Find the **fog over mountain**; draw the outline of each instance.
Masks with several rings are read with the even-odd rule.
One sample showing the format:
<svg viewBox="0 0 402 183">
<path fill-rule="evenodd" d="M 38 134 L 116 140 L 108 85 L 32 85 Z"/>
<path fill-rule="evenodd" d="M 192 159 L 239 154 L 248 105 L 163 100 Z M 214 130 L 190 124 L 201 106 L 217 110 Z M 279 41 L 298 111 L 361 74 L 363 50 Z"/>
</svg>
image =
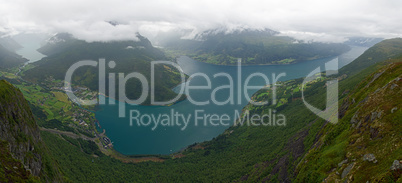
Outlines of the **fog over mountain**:
<svg viewBox="0 0 402 183">
<path fill-rule="evenodd" d="M 216 1 L 209 0 L 203 1 L 196 1 L 174 0 L 170 1 L 142 0 L 131 1 L 127 0 L 106 1 L 93 0 L 83 1 L 71 0 L 67 1 L 39 0 L 32 1 L 24 0 L 9 1 L 5 0 L 0 0 L 0 29 L 1 35 L 14 35 L 20 33 L 47 33 L 68 32 L 80 39 L 91 41 L 102 41 L 136 39 L 136 31 L 152 40 L 158 33 L 169 31 L 180 31 L 185 32 L 184 38 L 192 38 L 203 31 L 223 27 L 229 32 L 241 28 L 262 29 L 267 28 L 278 31 L 282 34 L 309 41 L 338 42 L 347 41 L 346 37 L 360 36 L 369 37 L 381 37 L 385 38 L 398 37 L 402 36 L 402 15 L 402 1 L 394 0 L 379 1 L 373 0 L 363 0 L 349 1 L 343 0 L 317 1 L 313 0 L 299 1 L 295 0 L 273 1 L 254 0 L 248 1 L 234 1 L 230 0 Z"/>
</svg>

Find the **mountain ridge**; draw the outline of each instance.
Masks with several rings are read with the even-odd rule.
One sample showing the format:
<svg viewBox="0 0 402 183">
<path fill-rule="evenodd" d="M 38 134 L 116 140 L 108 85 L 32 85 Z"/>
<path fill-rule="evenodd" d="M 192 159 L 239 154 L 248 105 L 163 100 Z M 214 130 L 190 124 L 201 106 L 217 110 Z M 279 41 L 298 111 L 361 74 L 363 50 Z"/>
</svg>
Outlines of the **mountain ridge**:
<svg viewBox="0 0 402 183">
<path fill-rule="evenodd" d="M 174 56 L 185 54 L 196 60 L 219 65 L 236 65 L 238 58 L 242 58 L 242 65 L 248 65 L 271 64 L 289 64 L 321 58 L 337 56 L 351 49 L 346 44 L 334 43 L 320 43 L 316 42 L 308 43 L 286 36 L 281 36 L 278 32 L 268 29 L 257 30 L 249 29 L 228 31 L 224 29 L 216 29 L 214 30 L 208 30 L 196 35 L 193 40 L 187 39 L 182 39 L 171 35 L 172 38 L 166 39 L 160 43 L 162 47 Z"/>
<path fill-rule="evenodd" d="M 13 67 L 15 67 L 27 61 L 29 61 L 28 60 L 17 54 L 7 49 L 1 45 L 0 46 L 0 69 L 9 69 Z"/>
</svg>

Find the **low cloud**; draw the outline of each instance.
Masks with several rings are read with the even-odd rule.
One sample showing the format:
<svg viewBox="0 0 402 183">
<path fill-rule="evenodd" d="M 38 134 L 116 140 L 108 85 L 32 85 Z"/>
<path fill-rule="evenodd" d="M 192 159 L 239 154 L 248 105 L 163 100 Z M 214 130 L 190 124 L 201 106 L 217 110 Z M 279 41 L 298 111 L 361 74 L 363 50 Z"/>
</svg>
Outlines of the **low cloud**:
<svg viewBox="0 0 402 183">
<path fill-rule="evenodd" d="M 139 0 L 135 1 L 123 0 L 108 1 L 96 0 L 81 1 L 75 0 L 63 1 L 47 0 L 18 0 L 12 1 L 0 0 L 0 32 L 4 35 L 14 35 L 20 33 L 30 33 L 34 32 L 45 33 L 68 32 L 78 38 L 90 41 L 102 41 L 136 39 L 136 31 L 151 38 L 162 32 L 181 29 L 190 30 L 185 37 L 189 38 L 202 31 L 219 27 L 227 27 L 231 28 L 242 27 L 261 29 L 268 28 L 281 32 L 282 34 L 309 41 L 340 42 L 344 41 L 346 37 L 355 36 L 382 37 L 387 38 L 402 36 L 402 15 L 402 1 L 394 0 L 381 1 L 373 0 L 364 0 L 348 1 L 344 0 L 318 1 L 311 0 L 301 1 L 294 0 L 274 1 L 253 0 L 249 1 L 233 1 L 229 0 L 217 1 L 212 0 L 191 2 L 184 0 L 161 1 L 155 0 Z"/>
</svg>

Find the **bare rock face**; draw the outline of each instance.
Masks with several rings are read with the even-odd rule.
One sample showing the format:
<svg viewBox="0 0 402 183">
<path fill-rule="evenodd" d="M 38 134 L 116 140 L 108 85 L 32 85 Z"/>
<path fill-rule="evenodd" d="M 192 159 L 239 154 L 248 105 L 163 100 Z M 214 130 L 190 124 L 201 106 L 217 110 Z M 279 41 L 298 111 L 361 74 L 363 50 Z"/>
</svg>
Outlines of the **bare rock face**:
<svg viewBox="0 0 402 183">
<path fill-rule="evenodd" d="M 340 167 L 344 164 L 348 163 L 348 159 L 346 159 L 344 160 L 339 163 L 338 162 L 338 167 Z"/>
<path fill-rule="evenodd" d="M 6 81 L 2 80 L 0 83 L 0 139 L 8 142 L 9 146 L 9 150 L 14 158 L 21 161 L 26 169 L 30 171 L 33 175 L 38 176 L 40 175 L 42 167 L 42 158 L 39 152 L 35 148 L 41 141 L 39 129 L 36 124 L 29 106 L 19 90 Z"/>
<path fill-rule="evenodd" d="M 354 163 L 352 163 L 346 167 L 343 171 L 341 175 L 341 177 L 342 179 L 346 177 L 353 167 L 354 165 Z"/>
<path fill-rule="evenodd" d="M 396 160 L 395 159 L 390 169 L 393 170 L 397 170 L 402 169 L 402 163 L 401 165 L 400 161 Z"/>
<path fill-rule="evenodd" d="M 367 161 L 375 163 L 377 163 L 377 161 L 374 155 L 375 154 L 365 154 L 363 157 L 363 161 Z"/>
</svg>

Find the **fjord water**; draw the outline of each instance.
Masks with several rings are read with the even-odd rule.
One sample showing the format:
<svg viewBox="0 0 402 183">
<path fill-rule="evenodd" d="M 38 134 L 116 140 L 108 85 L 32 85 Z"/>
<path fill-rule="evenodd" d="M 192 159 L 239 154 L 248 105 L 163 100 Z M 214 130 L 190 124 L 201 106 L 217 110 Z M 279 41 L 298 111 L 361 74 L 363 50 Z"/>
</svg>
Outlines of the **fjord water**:
<svg viewBox="0 0 402 183">
<path fill-rule="evenodd" d="M 28 62 L 31 63 L 41 60 L 41 59 L 46 56 L 35 50 L 41 47 L 40 46 L 39 44 L 30 43 L 24 44 L 23 43 L 23 48 L 20 49 L 15 52 L 20 55 L 29 60 Z"/>
<path fill-rule="evenodd" d="M 14 39 L 23 47 L 15 52 L 20 55 L 29 60 L 28 63 L 32 63 L 40 60 L 44 57 L 47 56 L 37 51 L 41 46 L 41 42 L 43 42 L 46 35 L 36 34 L 21 34 L 14 37 Z"/>
<path fill-rule="evenodd" d="M 235 113 L 241 113 L 242 108 L 248 103 L 242 87 L 240 94 L 238 91 L 238 68 L 235 66 L 224 66 L 208 64 L 196 61 L 188 57 L 182 56 L 177 59 L 177 62 L 187 75 L 191 75 L 195 73 L 203 73 L 211 79 L 211 90 L 190 90 L 190 97 L 197 101 L 211 101 L 206 105 L 194 105 L 188 100 L 183 101 L 171 106 L 134 106 L 126 104 L 126 118 L 118 118 L 118 100 L 115 105 L 100 105 L 101 109 L 96 112 L 96 117 L 100 122 L 102 129 L 106 129 L 106 134 L 112 141 L 115 149 L 121 153 L 127 155 L 142 154 L 168 154 L 184 148 L 196 142 L 200 142 L 212 139 L 220 134 L 231 125 L 236 118 Z M 276 78 L 281 73 L 286 73 L 286 76 L 280 77 L 277 81 L 283 81 L 307 76 L 310 72 L 319 67 L 321 71 L 330 70 L 336 70 L 351 62 L 365 51 L 368 48 L 362 47 L 353 47 L 350 51 L 335 58 L 320 59 L 308 61 L 290 65 L 273 65 L 241 66 L 241 87 L 248 76 L 254 73 L 262 73 L 268 77 L 271 85 L 273 82 L 272 74 L 276 74 Z M 185 128 L 180 119 L 181 127 L 176 124 L 168 126 L 156 126 L 152 121 L 148 126 L 138 125 L 134 119 L 132 126 L 130 126 L 130 110 L 139 111 L 132 114 L 141 116 L 145 115 L 157 117 L 164 114 L 170 116 L 172 112 L 184 115 L 190 122 Z M 233 90 L 234 104 L 218 105 L 214 104 L 211 99 L 211 94 L 214 89 L 220 86 L 228 85 L 230 81 L 225 77 L 213 77 L 218 73 L 228 73 L 233 79 Z M 209 123 L 205 124 L 203 119 L 195 119 L 195 113 L 197 110 L 199 116 L 216 114 L 220 116 L 227 114 L 230 118 L 230 125 L 221 125 L 215 126 Z M 230 94 L 228 89 L 222 89 L 215 93 L 217 101 L 226 101 Z M 207 84 L 205 79 L 201 77 L 193 77 L 189 82 L 189 86 L 204 86 Z M 260 77 L 255 77 L 249 81 L 248 86 L 261 86 L 265 85 L 264 80 Z M 338 65 L 328 64 L 325 68 L 325 63 L 328 63 L 338 58 Z M 258 89 L 248 90 L 249 97 Z M 180 86 L 177 86 L 174 91 L 178 91 Z M 238 95 L 242 96 L 238 101 Z M 293 125 L 288 122 L 286 125 Z M 273 126 L 266 128 L 276 128 Z"/>
</svg>

